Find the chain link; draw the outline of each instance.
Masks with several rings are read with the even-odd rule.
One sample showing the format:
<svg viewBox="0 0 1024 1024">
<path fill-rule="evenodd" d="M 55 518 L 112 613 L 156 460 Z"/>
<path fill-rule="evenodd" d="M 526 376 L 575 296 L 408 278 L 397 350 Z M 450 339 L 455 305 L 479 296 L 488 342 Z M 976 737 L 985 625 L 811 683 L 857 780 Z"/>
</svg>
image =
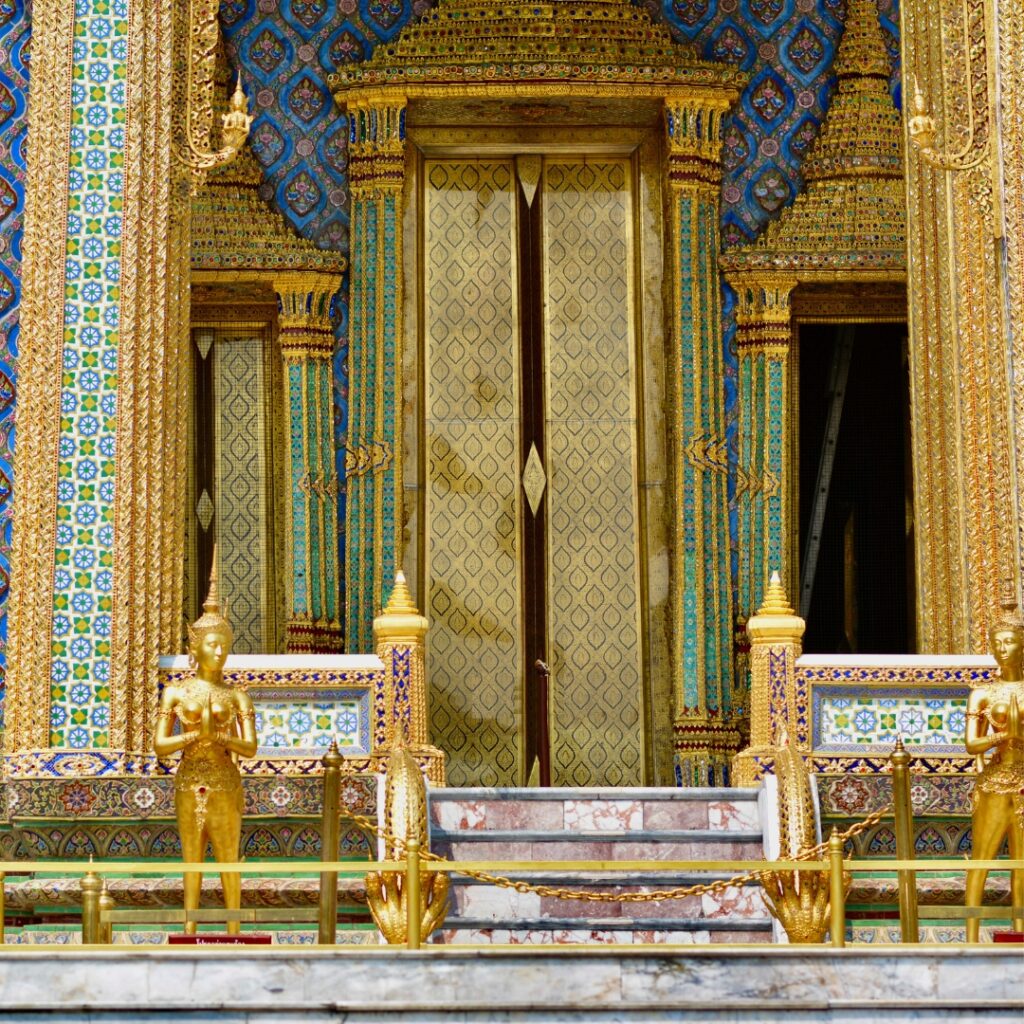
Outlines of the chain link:
<svg viewBox="0 0 1024 1024">
<path fill-rule="evenodd" d="M 533 893 L 543 897 L 582 902 L 630 904 L 667 901 L 699 895 L 716 895 L 751 882 L 760 882 L 765 871 L 757 870 L 723 879 L 674 888 L 635 893 L 615 893 L 557 887 L 515 879 L 472 869 L 460 869 L 460 873 L 481 882 L 513 890 L 522 894 Z M 397 849 L 406 850 L 406 841 L 390 834 L 377 822 L 363 815 L 343 813 L 342 816 L 383 839 Z M 894 809 L 890 804 L 871 813 L 838 835 L 844 842 L 857 836 L 878 823 Z M 828 840 L 803 850 L 791 859 L 799 861 L 817 860 L 828 848 Z M 449 859 L 429 851 L 420 851 L 420 859 L 434 862 L 444 862 Z M 766 869 L 770 870 L 771 862 L 767 862 Z"/>
</svg>

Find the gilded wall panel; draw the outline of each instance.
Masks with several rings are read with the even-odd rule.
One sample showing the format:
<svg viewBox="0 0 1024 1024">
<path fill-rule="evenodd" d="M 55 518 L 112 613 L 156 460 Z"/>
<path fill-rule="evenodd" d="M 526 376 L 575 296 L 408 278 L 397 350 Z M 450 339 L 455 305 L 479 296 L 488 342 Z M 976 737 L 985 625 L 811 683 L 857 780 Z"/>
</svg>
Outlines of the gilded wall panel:
<svg viewBox="0 0 1024 1024">
<path fill-rule="evenodd" d="M 914 145 L 908 145 L 908 272 L 918 589 L 918 642 L 922 651 L 984 651 L 988 619 L 1009 581 L 1016 586 L 1019 561 L 1018 514 L 1013 494 L 1004 307 L 996 259 L 996 219 L 989 151 L 991 123 L 986 54 L 985 5 L 979 0 L 937 9 L 925 0 L 910 0 L 903 9 L 905 94 L 910 95 L 916 80 L 940 127 L 938 147 L 948 171 L 928 165 Z"/>
<path fill-rule="evenodd" d="M 548 629 L 552 674 L 552 768 L 555 785 L 640 785 L 644 779 L 643 708 L 644 673 L 640 599 L 640 535 L 637 499 L 637 437 L 632 278 L 632 214 L 630 168 L 625 160 L 547 161 L 545 166 L 543 263 L 546 289 L 544 344 L 548 393 L 546 439 L 548 479 Z"/>
<path fill-rule="evenodd" d="M 452 785 L 515 785 L 521 781 L 521 607 L 518 526 L 521 506 L 518 341 L 514 183 L 511 162 L 431 161 L 426 163 L 423 202 L 423 339 L 426 380 L 423 443 L 426 448 L 425 487 L 426 544 L 424 553 L 426 613 L 431 622 L 427 656 L 432 741 L 448 753 L 448 779 Z"/>
</svg>

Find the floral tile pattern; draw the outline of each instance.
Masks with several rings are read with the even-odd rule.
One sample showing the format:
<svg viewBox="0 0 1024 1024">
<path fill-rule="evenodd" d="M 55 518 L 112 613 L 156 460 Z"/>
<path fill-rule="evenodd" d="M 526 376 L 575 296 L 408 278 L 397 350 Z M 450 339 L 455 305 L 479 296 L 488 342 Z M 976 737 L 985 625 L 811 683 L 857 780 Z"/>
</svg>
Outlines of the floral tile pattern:
<svg viewBox="0 0 1024 1024">
<path fill-rule="evenodd" d="M 312 696 L 276 699 L 254 694 L 259 754 L 270 755 L 277 753 L 310 754 L 326 752 L 334 740 L 342 752 L 368 752 L 371 744 L 369 733 L 369 692 L 318 693 Z"/>
<path fill-rule="evenodd" d="M 65 333 L 59 450 L 51 676 L 51 747 L 100 748 L 108 745 L 113 574 L 113 529 L 117 400 L 117 359 L 120 289 L 124 132 L 128 46 L 127 0 L 76 0 L 72 65 L 72 114 L 65 286 Z"/>
<path fill-rule="evenodd" d="M 846 752 L 868 747 L 891 748 L 899 735 L 907 747 L 927 748 L 932 752 L 962 752 L 966 722 L 967 695 L 949 689 L 888 691 L 862 696 L 847 688 L 818 686 L 813 692 L 813 749 L 817 752 Z"/>
</svg>

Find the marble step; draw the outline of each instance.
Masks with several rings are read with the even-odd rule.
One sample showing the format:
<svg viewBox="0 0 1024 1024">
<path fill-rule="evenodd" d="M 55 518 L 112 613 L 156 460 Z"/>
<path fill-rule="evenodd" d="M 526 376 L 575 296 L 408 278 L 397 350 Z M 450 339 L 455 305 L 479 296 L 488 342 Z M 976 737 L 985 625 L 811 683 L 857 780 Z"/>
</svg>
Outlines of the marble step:
<svg viewBox="0 0 1024 1024">
<path fill-rule="evenodd" d="M 697 830 L 762 832 L 756 790 L 702 789 L 665 789 L 632 790 L 598 789 L 557 790 L 553 789 L 437 789 L 430 792 L 431 823 L 444 831 L 497 831 L 599 832 Z"/>
</svg>

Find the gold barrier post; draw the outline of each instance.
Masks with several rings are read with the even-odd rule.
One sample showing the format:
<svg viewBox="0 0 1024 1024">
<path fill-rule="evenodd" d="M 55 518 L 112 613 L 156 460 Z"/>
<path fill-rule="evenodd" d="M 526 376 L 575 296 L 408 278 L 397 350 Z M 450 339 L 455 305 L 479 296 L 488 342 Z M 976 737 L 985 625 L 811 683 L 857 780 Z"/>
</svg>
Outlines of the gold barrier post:
<svg viewBox="0 0 1024 1024">
<path fill-rule="evenodd" d="M 902 739 L 898 736 L 891 756 L 895 837 L 897 858 L 901 860 L 914 860 L 913 829 L 913 815 L 910 791 L 909 754 L 903 746 Z M 912 870 L 899 870 L 898 875 L 898 893 L 900 913 L 901 940 L 906 943 L 915 943 L 919 941 L 916 873 Z"/>
<path fill-rule="evenodd" d="M 0 871 L 0 945 L 5 944 L 5 913 L 6 909 L 5 898 L 5 873 Z"/>
<path fill-rule="evenodd" d="M 98 911 L 100 916 L 99 929 L 99 942 L 106 944 L 113 944 L 113 921 L 108 918 L 105 922 L 102 916 L 104 912 L 108 913 L 116 908 L 116 902 L 108 890 L 107 884 L 104 880 L 98 900 Z"/>
<path fill-rule="evenodd" d="M 421 938 L 420 875 L 420 844 L 418 839 L 412 837 L 407 844 L 405 889 L 407 921 L 407 949 L 416 950 L 420 948 Z"/>
<path fill-rule="evenodd" d="M 99 902 L 102 885 L 101 879 L 91 869 L 81 881 L 82 909 L 82 942 L 87 945 L 100 943 L 99 924 Z"/>
<path fill-rule="evenodd" d="M 340 772 L 343 761 L 336 743 L 332 744 L 322 760 L 324 766 L 323 815 L 321 832 L 322 844 L 322 861 L 330 863 L 337 860 L 339 850 Z M 321 872 L 320 878 L 318 943 L 323 944 L 334 944 L 336 940 L 337 916 L 337 872 Z"/>
<path fill-rule="evenodd" d="M 833 828 L 828 843 L 830 867 L 830 926 L 831 942 L 833 947 L 841 948 L 845 946 L 845 895 L 843 855 L 843 841 L 837 829 Z"/>
</svg>

